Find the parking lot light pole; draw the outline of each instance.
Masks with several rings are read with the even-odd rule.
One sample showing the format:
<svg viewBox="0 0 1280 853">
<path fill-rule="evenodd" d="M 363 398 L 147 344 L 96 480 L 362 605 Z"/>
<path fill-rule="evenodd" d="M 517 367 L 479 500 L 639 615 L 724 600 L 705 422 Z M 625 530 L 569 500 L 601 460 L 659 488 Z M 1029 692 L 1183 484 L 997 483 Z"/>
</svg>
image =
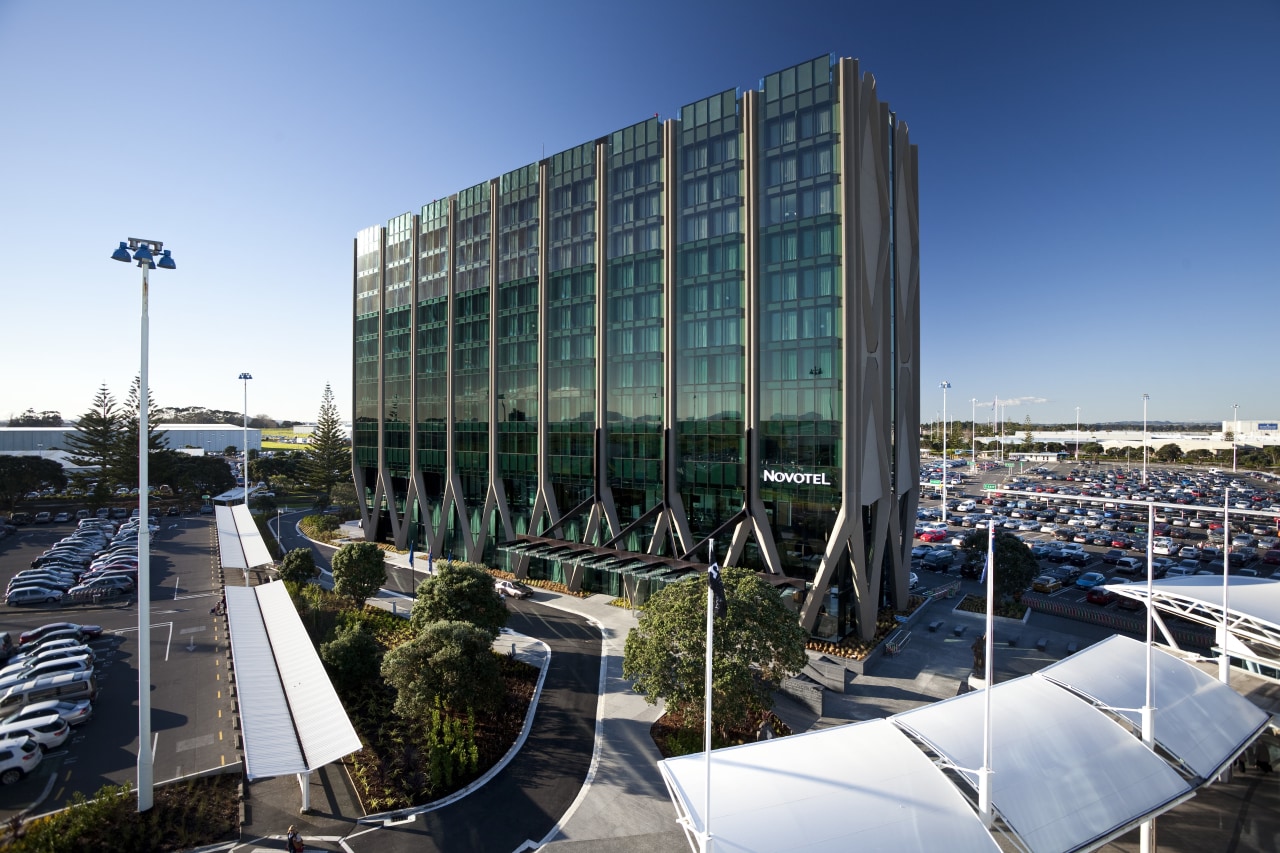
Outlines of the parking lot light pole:
<svg viewBox="0 0 1280 853">
<path fill-rule="evenodd" d="M 243 447 L 243 477 L 244 497 L 246 506 L 247 502 L 249 483 L 249 472 L 248 468 L 249 460 L 248 454 L 247 423 L 247 382 L 253 378 L 249 372 L 242 372 L 238 378 L 244 382 L 244 406 L 243 437 L 242 441 Z"/>
<path fill-rule="evenodd" d="M 1232 404 L 1234 425 L 1232 435 L 1233 464 L 1232 469 L 1234 474 L 1237 470 L 1237 449 L 1239 426 L 1238 412 L 1239 404 Z"/>
<path fill-rule="evenodd" d="M 942 490 L 941 521 L 945 526 L 947 514 L 947 437 L 946 400 L 947 390 L 951 387 L 949 382 L 944 380 L 939 386 L 942 390 L 943 396 L 942 423 Z"/>
<path fill-rule="evenodd" d="M 1142 483 L 1144 487 L 1147 485 L 1147 459 L 1148 455 L 1147 442 L 1147 406 L 1149 399 L 1149 395 L 1144 392 L 1142 396 L 1143 404 L 1143 462 Z"/>
<path fill-rule="evenodd" d="M 122 241 L 111 257 L 115 260 L 127 263 L 135 260 L 142 271 L 141 349 L 139 385 L 139 522 L 137 542 L 138 548 L 138 673 L 139 740 L 137 762 L 137 812 L 149 811 L 153 804 L 153 773 L 151 745 L 150 601 L 148 484 L 149 478 L 149 442 L 148 409 L 149 399 L 148 366 L 149 358 L 148 273 L 151 268 L 176 269 L 170 250 L 164 250 L 161 242 L 130 237 L 127 243 Z M 156 253 L 162 254 L 158 263 L 154 257 Z"/>
<path fill-rule="evenodd" d="M 1075 450 L 1074 458 L 1077 465 L 1079 461 L 1080 437 L 1080 406 L 1075 406 L 1076 416 Z"/>
<path fill-rule="evenodd" d="M 976 458 L 976 405 L 977 399 L 975 396 L 971 401 L 971 471 L 976 473 L 977 469 Z"/>
</svg>

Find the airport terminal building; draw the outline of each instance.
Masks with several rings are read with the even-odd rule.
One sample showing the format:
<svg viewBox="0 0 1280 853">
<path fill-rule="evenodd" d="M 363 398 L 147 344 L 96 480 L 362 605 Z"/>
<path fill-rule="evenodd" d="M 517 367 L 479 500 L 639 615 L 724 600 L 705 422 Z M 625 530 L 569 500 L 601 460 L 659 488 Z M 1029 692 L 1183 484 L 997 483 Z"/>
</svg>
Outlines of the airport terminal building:
<svg viewBox="0 0 1280 853">
<path fill-rule="evenodd" d="M 747 566 L 766 574 L 812 635 L 871 635 L 880 603 L 905 603 L 917 499 L 919 314 L 917 153 L 906 128 L 853 59 L 823 57 L 766 76 L 755 89 L 723 91 L 685 105 L 674 119 L 654 117 L 471 186 L 357 233 L 353 261 L 353 472 L 367 537 L 440 558 L 480 561 L 578 589 L 642 600 L 665 583 L 706 569 L 712 541 L 720 564 Z"/>
</svg>

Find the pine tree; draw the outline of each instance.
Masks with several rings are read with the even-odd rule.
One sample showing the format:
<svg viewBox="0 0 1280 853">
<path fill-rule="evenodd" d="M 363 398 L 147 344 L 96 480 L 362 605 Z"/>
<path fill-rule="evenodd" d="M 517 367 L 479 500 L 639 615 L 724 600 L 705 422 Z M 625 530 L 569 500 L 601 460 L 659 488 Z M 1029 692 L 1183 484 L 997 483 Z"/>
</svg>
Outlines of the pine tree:
<svg viewBox="0 0 1280 853">
<path fill-rule="evenodd" d="M 122 484 L 134 484 L 138 482 L 139 420 L 138 416 L 140 397 L 140 376 L 135 376 L 132 382 L 126 407 L 122 413 L 123 427 L 111 467 L 115 482 Z M 158 431 L 156 425 L 158 418 L 154 401 L 148 388 L 148 447 L 151 454 L 167 449 L 168 441 L 165 433 Z M 154 466 L 149 466 L 149 480 L 155 481 Z"/>
<path fill-rule="evenodd" d="M 97 487 L 94 492 L 94 497 L 102 501 L 110 492 L 111 483 L 107 479 L 112 475 L 111 468 L 115 461 L 125 427 L 124 416 L 105 384 L 98 390 L 91 408 L 78 419 L 75 432 L 68 434 L 65 441 L 71 462 L 78 468 L 93 468 L 99 471 Z"/>
<path fill-rule="evenodd" d="M 1023 444 L 1026 449 L 1030 450 L 1034 442 L 1034 434 L 1032 430 L 1032 422 L 1030 414 L 1027 414 L 1024 423 L 1024 429 Z"/>
<path fill-rule="evenodd" d="M 352 478 L 352 461 L 350 444 L 342 428 L 338 412 L 330 386 L 326 384 L 315 430 L 311 437 L 304 467 L 304 474 L 309 485 L 323 493 L 325 504 L 328 504 L 329 496 L 337 483 Z"/>
</svg>

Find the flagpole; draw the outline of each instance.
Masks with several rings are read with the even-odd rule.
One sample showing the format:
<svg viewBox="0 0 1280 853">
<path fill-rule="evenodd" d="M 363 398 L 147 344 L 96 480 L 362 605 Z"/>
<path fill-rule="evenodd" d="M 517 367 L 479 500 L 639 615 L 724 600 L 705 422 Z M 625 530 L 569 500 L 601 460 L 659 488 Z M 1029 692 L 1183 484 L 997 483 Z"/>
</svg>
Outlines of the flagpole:
<svg viewBox="0 0 1280 853">
<path fill-rule="evenodd" d="M 711 830 L 711 766 L 713 647 L 715 598 L 709 582 L 707 588 L 705 675 L 704 724 L 705 769 L 704 832 L 703 853 L 711 853 L 713 846 Z M 710 565 L 714 566 L 716 562 L 714 551 L 714 539 L 710 539 L 709 544 Z"/>
<path fill-rule="evenodd" d="M 989 524 L 985 577 L 987 589 L 986 634 L 984 640 L 984 673 L 983 764 L 979 771 L 979 817 L 988 829 L 993 823 L 991 800 L 991 693 L 993 685 L 994 619 L 994 547 L 995 523 L 993 519 Z"/>
</svg>

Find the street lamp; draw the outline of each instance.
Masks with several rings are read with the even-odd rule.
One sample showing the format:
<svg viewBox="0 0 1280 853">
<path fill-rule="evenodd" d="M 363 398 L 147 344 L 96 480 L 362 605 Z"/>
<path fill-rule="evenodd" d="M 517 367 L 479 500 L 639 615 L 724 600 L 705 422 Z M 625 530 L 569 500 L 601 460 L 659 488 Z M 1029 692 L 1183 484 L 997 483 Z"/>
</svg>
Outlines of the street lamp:
<svg viewBox="0 0 1280 853">
<path fill-rule="evenodd" d="M 127 263 L 135 260 L 142 271 L 141 345 L 141 364 L 139 380 L 139 523 L 137 536 L 138 556 L 138 673 L 139 741 L 137 763 L 137 812 L 147 812 L 153 805 L 153 774 L 151 746 L 150 620 L 149 523 L 149 488 L 148 363 L 149 359 L 148 274 L 151 268 L 174 270 L 176 266 L 169 250 L 164 250 L 162 242 L 129 237 L 128 242 L 121 242 L 110 258 Z M 157 262 L 154 257 L 157 252 L 162 256 Z"/>
<path fill-rule="evenodd" d="M 975 396 L 971 401 L 971 471 L 975 473 L 977 469 L 976 460 L 976 405 L 977 399 Z"/>
<path fill-rule="evenodd" d="M 942 457 L 943 461 L 942 472 L 942 491 L 941 520 L 944 525 L 946 524 L 947 503 L 947 432 L 946 409 L 946 395 L 951 386 L 949 382 L 944 380 L 939 386 L 942 390 L 943 394 L 942 427 Z"/>
<path fill-rule="evenodd" d="M 1149 396 L 1146 392 L 1142 394 L 1143 403 L 1143 462 L 1142 483 L 1145 488 L 1147 482 L 1147 459 L 1148 455 L 1147 444 L 1147 407 Z"/>
<path fill-rule="evenodd" d="M 253 378 L 248 372 L 242 372 L 238 378 L 244 382 L 244 410 L 243 433 L 243 482 L 245 503 L 247 504 L 248 491 L 249 485 L 249 471 L 248 467 L 249 461 L 248 451 L 247 424 L 247 382 Z"/>
<path fill-rule="evenodd" d="M 1233 466 L 1232 469 L 1234 474 L 1237 470 L 1237 447 L 1239 427 L 1238 410 L 1239 404 L 1232 404 L 1234 425 L 1232 436 Z"/>
<path fill-rule="evenodd" d="M 1075 460 L 1078 465 L 1079 458 L 1080 438 L 1080 406 L 1075 406 L 1076 416 L 1075 450 Z"/>
</svg>

